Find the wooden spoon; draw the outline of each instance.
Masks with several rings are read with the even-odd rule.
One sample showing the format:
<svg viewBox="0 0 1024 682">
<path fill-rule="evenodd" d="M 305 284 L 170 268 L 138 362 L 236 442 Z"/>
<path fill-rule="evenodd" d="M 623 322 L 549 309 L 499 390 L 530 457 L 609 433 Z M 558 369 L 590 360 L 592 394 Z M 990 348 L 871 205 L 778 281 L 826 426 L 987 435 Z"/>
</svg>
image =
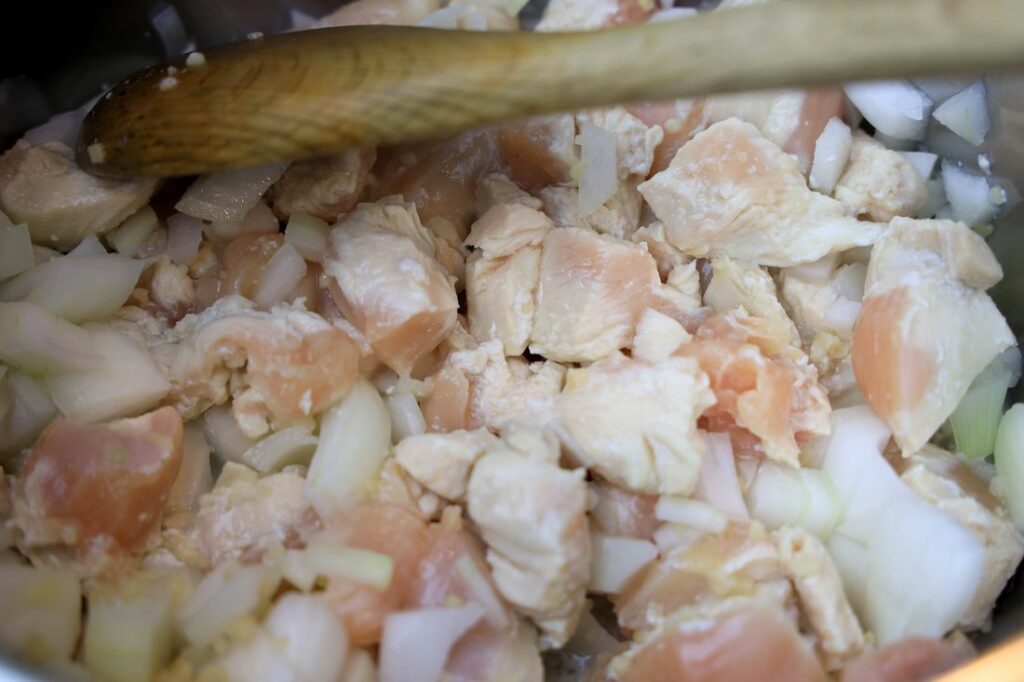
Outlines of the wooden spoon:
<svg viewBox="0 0 1024 682">
<path fill-rule="evenodd" d="M 706 14 L 675 21 L 580 33 L 488 33 L 385 26 L 345 27 L 284 34 L 209 50 L 202 65 L 198 56 L 142 71 L 121 82 L 96 105 L 85 122 L 78 150 L 80 163 L 95 173 L 112 176 L 193 174 L 312 157 L 364 145 L 390 144 L 439 136 L 511 118 L 611 104 L 767 88 L 832 84 L 858 79 L 991 70 L 1024 64 L 1024 0 L 790 0 Z"/>
</svg>

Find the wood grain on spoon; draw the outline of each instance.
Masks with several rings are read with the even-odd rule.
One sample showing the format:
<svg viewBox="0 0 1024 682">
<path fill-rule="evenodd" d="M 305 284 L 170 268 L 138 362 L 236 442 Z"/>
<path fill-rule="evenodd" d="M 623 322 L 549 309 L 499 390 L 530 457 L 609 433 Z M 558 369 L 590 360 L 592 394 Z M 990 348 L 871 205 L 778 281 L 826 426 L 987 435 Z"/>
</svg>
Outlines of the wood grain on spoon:
<svg viewBox="0 0 1024 682">
<path fill-rule="evenodd" d="M 451 134 L 460 130 L 521 116 L 620 103 L 765 88 L 816 85 L 871 78 L 992 70 L 1024 64 L 1023 0 L 791 0 L 705 14 L 683 20 L 580 33 L 487 33 L 399 27 L 346 27 L 285 34 L 208 51 L 203 66 L 186 67 L 184 59 L 140 72 L 119 84 L 97 104 L 86 120 L 78 150 L 80 163 L 95 173 L 113 176 L 190 174 L 311 157 L 363 145 L 388 144 Z"/>
</svg>

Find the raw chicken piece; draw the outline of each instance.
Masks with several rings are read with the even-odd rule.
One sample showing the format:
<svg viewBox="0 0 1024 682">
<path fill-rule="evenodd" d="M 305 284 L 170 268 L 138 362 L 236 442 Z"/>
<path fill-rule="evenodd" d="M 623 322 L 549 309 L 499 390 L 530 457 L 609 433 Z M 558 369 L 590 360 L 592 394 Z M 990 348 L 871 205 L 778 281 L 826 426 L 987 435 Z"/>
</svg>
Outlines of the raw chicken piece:
<svg viewBox="0 0 1024 682">
<path fill-rule="evenodd" d="M 740 680 L 784 680 L 788 682 L 824 682 L 828 679 L 806 641 L 802 639 L 793 621 L 780 612 L 777 606 L 754 599 L 739 598 L 710 606 L 682 610 L 653 633 L 613 660 L 609 668 L 611 679 L 623 682 L 736 682 Z"/>
<path fill-rule="evenodd" d="M 670 102 L 647 103 L 627 106 L 627 110 L 648 125 L 660 125 L 664 132 L 663 140 L 655 150 L 649 176 L 658 173 L 667 168 L 680 149 L 698 132 L 706 126 L 704 110 L 705 99 L 678 99 Z"/>
<path fill-rule="evenodd" d="M 195 286 L 193 281 L 188 275 L 188 268 L 184 265 L 176 265 L 165 256 L 158 258 L 152 267 L 144 272 L 139 285 L 145 288 L 148 292 L 150 307 L 157 315 L 171 323 L 175 323 L 188 313 L 192 312 L 195 306 Z"/>
<path fill-rule="evenodd" d="M 411 238 L 392 229 L 344 220 L 330 235 L 330 254 L 324 264 L 324 272 L 335 280 L 337 302 L 345 317 L 366 336 L 377 358 L 400 374 L 408 374 L 416 362 L 435 348 L 454 326 L 458 307 L 455 291 L 441 266 Z"/>
<path fill-rule="evenodd" d="M 558 361 L 573 362 L 594 361 L 630 344 L 638 317 L 648 308 L 657 306 L 657 297 L 662 287 L 655 262 L 643 247 L 580 229 L 569 228 L 551 231 L 544 240 L 536 311 L 530 341 L 530 351 Z"/>
<path fill-rule="evenodd" d="M 710 125 L 734 117 L 755 125 L 767 139 L 785 151 L 795 156 L 803 174 L 810 169 L 816 142 L 827 123 L 833 117 L 841 117 L 843 112 L 843 94 L 840 88 L 799 91 L 778 91 L 715 96 L 705 100 L 703 107 L 705 121 Z"/>
<path fill-rule="evenodd" d="M 95 177 L 80 169 L 75 162 L 73 151 L 63 143 L 55 141 L 36 146 L 22 140 L 6 151 L 0 159 L 0 208 L 15 224 L 27 223 L 33 242 L 62 249 L 69 249 L 91 234 L 103 234 L 116 226 L 148 202 L 159 183 L 158 179 L 111 180 Z"/>
<path fill-rule="evenodd" d="M 501 173 L 491 173 L 480 177 L 477 183 L 475 211 L 477 216 L 482 216 L 491 208 L 500 204 L 515 204 L 538 210 L 543 206 L 541 200 L 528 194 L 516 185 L 508 176 Z"/>
<path fill-rule="evenodd" d="M 985 241 L 964 224 L 948 221 L 895 218 L 872 251 L 865 287 L 866 296 L 853 336 L 852 359 L 857 381 L 870 407 L 888 424 L 903 451 L 911 454 L 921 448 L 953 411 L 976 376 L 996 355 L 1017 342 L 1002 315 L 984 290 L 1001 279 L 1002 270 Z"/>
<path fill-rule="evenodd" d="M 847 663 L 862 652 L 865 644 L 864 634 L 844 591 L 838 571 L 820 540 L 799 528 L 786 527 L 775 532 L 782 568 L 795 587 L 801 607 L 816 637 L 820 657 L 828 671 L 840 670 Z"/>
<path fill-rule="evenodd" d="M 22 533 L 24 546 L 67 545 L 86 551 L 137 550 L 144 546 L 154 530 L 158 529 L 163 506 L 181 464 L 183 429 L 181 417 L 172 408 L 164 407 L 139 417 L 119 420 L 100 425 L 84 425 L 58 417 L 42 432 L 22 466 L 14 497 L 15 525 Z"/>
<path fill-rule="evenodd" d="M 455 431 L 448 433 L 428 433 L 406 437 L 395 446 L 394 454 L 399 464 L 418 482 L 431 491 L 450 500 L 458 502 L 464 500 L 472 467 L 483 454 L 497 444 L 497 437 L 485 429 L 478 429 L 474 431 Z"/>
<path fill-rule="evenodd" d="M 680 547 L 647 566 L 627 584 L 626 588 L 615 600 L 615 609 L 620 625 L 628 631 L 641 632 L 655 630 L 682 608 L 763 590 L 765 596 L 773 596 L 779 610 L 788 608 L 792 591 L 784 576 L 778 550 L 770 533 L 758 521 L 730 523 L 722 533 L 707 536 L 688 547 Z"/>
<path fill-rule="evenodd" d="M 656 519 L 654 510 L 658 497 L 632 492 L 598 478 L 589 484 L 590 490 L 596 501 L 590 513 L 596 529 L 608 535 L 634 537 L 650 540 L 661 522 Z"/>
<path fill-rule="evenodd" d="M 886 223 L 896 216 L 915 216 L 924 204 L 928 196 L 924 180 L 903 154 L 889 149 L 863 132 L 858 131 L 853 138 L 849 166 L 834 190 L 834 197 L 843 204 L 848 214 L 860 218 Z"/>
<path fill-rule="evenodd" d="M 757 264 L 783 267 L 816 260 L 827 254 L 873 243 L 880 233 L 880 226 L 847 218 L 840 202 L 809 190 L 795 159 L 764 138 L 753 125 L 733 118 L 714 125 L 696 136 L 682 148 L 668 168 L 638 187 L 665 227 L 669 242 L 687 254 L 700 257 L 725 255 Z"/>
<path fill-rule="evenodd" d="M 360 25 L 414 25 L 431 13 L 439 9 L 441 5 L 440 0 L 356 0 L 341 7 L 317 21 L 313 26 L 322 27 Z"/>
<path fill-rule="evenodd" d="M 603 205 L 587 216 L 579 215 L 579 190 L 573 187 L 555 186 L 543 188 L 539 193 L 544 205 L 544 210 L 557 227 L 583 228 L 621 239 L 628 239 L 636 232 L 641 215 L 643 198 L 637 190 L 635 180 L 620 182 L 616 191 Z"/>
<path fill-rule="evenodd" d="M 971 652 L 947 640 L 919 638 L 910 638 L 886 646 L 871 652 L 852 662 L 845 669 L 841 677 L 842 682 L 925 682 L 953 669 L 971 657 Z"/>
<path fill-rule="evenodd" d="M 504 446 L 490 451 L 477 462 L 469 482 L 467 510 L 488 547 L 487 558 L 499 590 L 520 612 L 535 622 L 541 631 L 540 648 L 558 648 L 566 643 L 574 631 L 585 602 L 585 591 L 590 575 L 590 537 L 586 514 L 587 500 L 586 487 L 581 470 L 567 471 L 558 467 L 558 443 L 550 434 L 528 431 L 521 426 L 513 436 L 506 432 Z"/>
<path fill-rule="evenodd" d="M 753 264 L 732 259 L 725 255 L 711 259 L 713 276 L 705 291 L 704 300 L 716 313 L 724 313 L 737 308 L 741 308 L 752 315 L 776 321 L 785 326 L 794 342 L 799 338 L 797 329 L 779 301 L 775 283 L 771 276 L 762 268 Z"/>
<path fill-rule="evenodd" d="M 469 330 L 478 340 L 500 339 L 506 354 L 512 356 L 520 355 L 526 349 L 536 308 L 536 292 L 540 275 L 541 243 L 552 227 L 550 219 L 539 211 L 519 204 L 498 204 L 486 212 L 473 226 L 466 243 L 477 248 L 467 262 L 466 278 Z"/>
<path fill-rule="evenodd" d="M 226 297 L 199 315 L 187 315 L 169 334 L 166 340 L 150 347 L 173 387 L 167 399 L 189 420 L 212 406 L 222 404 L 233 396 L 232 409 L 240 427 L 251 439 L 265 434 L 272 425 L 279 427 L 306 421 L 345 396 L 357 377 L 359 350 L 350 337 L 315 314 L 297 308 L 279 307 L 268 313 L 253 311 L 249 302 L 238 297 Z"/>
<path fill-rule="evenodd" d="M 231 558 L 258 558 L 266 551 L 282 546 L 291 547 L 304 545 L 306 538 L 318 523 L 316 514 L 304 496 L 304 477 L 295 472 L 284 471 L 260 478 L 257 472 L 235 462 L 227 462 L 213 489 L 200 497 L 198 510 L 170 520 L 164 534 L 164 543 L 178 559 L 191 567 L 206 571 Z"/>
<path fill-rule="evenodd" d="M 557 184 L 576 184 L 571 173 L 579 160 L 576 142 L 576 123 L 573 114 L 557 114 L 530 118 L 505 124 L 498 129 L 497 138 L 503 166 L 509 177 L 520 186 L 531 190 Z"/>
<path fill-rule="evenodd" d="M 646 3 L 639 0 L 553 0 L 547 6 L 545 13 L 535 30 L 542 31 L 556 31 L 585 30 L 641 23 L 645 21 L 655 11 L 655 3 Z"/>
<path fill-rule="evenodd" d="M 566 445 L 578 463 L 591 469 L 610 481 L 631 491 L 650 494 L 689 494 L 696 486 L 705 445 L 697 430 L 697 418 L 715 402 L 707 378 L 693 359 L 675 357 L 650 365 L 617 354 L 598 361 L 585 368 L 573 369 L 567 374 L 566 388 L 556 401 L 557 420 L 565 435 Z"/>
<path fill-rule="evenodd" d="M 233 240 L 225 247 L 223 255 L 223 269 L 220 280 L 221 286 L 218 291 L 218 296 L 237 294 L 253 300 L 268 262 L 285 243 L 284 234 L 271 233 L 243 235 Z"/>
<path fill-rule="evenodd" d="M 620 180 L 625 180 L 631 176 L 646 178 L 650 172 L 655 150 L 661 143 L 665 134 L 660 125 L 650 126 L 623 107 L 610 108 L 586 111 L 576 115 L 578 128 L 588 122 L 613 134 L 616 140 L 617 175 Z"/>
<path fill-rule="evenodd" d="M 560 364 L 549 361 L 529 363 L 524 358 L 505 358 L 501 342 L 493 339 L 475 348 L 452 352 L 434 378 L 433 392 L 423 404 L 423 413 L 429 431 L 447 431 L 485 426 L 492 429 L 500 429 L 510 421 L 530 417 L 540 419 L 552 412 L 555 397 L 561 392 L 566 369 Z"/>
<path fill-rule="evenodd" d="M 698 329 L 693 341 L 680 347 L 677 354 L 696 358 L 708 376 L 717 402 L 705 415 L 708 430 L 731 433 L 734 448 L 742 452 L 747 450 L 747 433 L 756 437 L 755 451 L 773 460 L 799 467 L 798 438 L 828 434 L 830 409 L 826 392 L 818 382 L 816 372 L 799 349 L 789 345 L 787 331 L 761 318 L 730 315 L 713 317 Z"/>
<path fill-rule="evenodd" d="M 283 174 L 270 189 L 268 198 L 276 214 L 282 218 L 288 218 L 292 213 L 301 212 L 310 214 L 332 223 L 355 207 L 365 186 L 371 169 L 376 159 L 376 149 L 369 148 L 348 150 L 337 155 L 295 162 L 289 165 Z"/>
<path fill-rule="evenodd" d="M 985 546 L 985 578 L 960 621 L 961 628 L 970 630 L 987 627 L 995 601 L 1018 566 L 1024 553 L 1024 540 L 1014 527 L 1003 505 L 992 495 L 986 482 L 981 479 L 961 460 L 952 454 L 932 445 L 926 445 L 923 449 L 907 457 L 894 456 L 890 458 L 902 481 L 909 485 L 917 494 L 968 528 Z"/>
</svg>

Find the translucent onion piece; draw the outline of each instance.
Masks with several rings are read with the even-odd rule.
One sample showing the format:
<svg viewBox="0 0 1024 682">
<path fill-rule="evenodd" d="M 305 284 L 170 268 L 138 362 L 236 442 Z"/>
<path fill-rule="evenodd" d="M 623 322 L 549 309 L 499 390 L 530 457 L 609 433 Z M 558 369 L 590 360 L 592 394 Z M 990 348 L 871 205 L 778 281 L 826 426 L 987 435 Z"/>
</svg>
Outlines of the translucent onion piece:
<svg viewBox="0 0 1024 682">
<path fill-rule="evenodd" d="M 918 211 L 915 217 L 925 219 L 929 219 L 935 217 L 942 208 L 947 205 L 944 184 L 941 178 L 927 179 L 925 185 L 927 193 L 927 198 L 925 202 Z"/>
<path fill-rule="evenodd" d="M 809 184 L 812 189 L 827 194 L 831 194 L 846 168 L 849 159 L 852 143 L 852 134 L 850 128 L 841 119 L 833 117 L 829 120 L 816 142 L 813 160 L 809 177 Z"/>
<path fill-rule="evenodd" d="M 928 180 L 934 171 L 939 157 L 935 154 L 926 152 L 904 151 L 902 154 L 915 169 L 923 180 Z"/>
<path fill-rule="evenodd" d="M 424 682 L 428 680 L 440 680 L 451 648 L 483 615 L 483 609 L 474 603 L 463 606 L 448 608 L 428 608 L 390 614 L 385 620 L 380 648 L 380 682 Z"/>
<path fill-rule="evenodd" d="M 954 217 L 958 220 L 972 226 L 988 223 L 994 218 L 999 209 L 998 197 L 993 196 L 988 179 L 983 176 L 971 174 L 953 162 L 946 161 L 942 162 L 942 177 L 945 194 L 952 209 Z"/>
<path fill-rule="evenodd" d="M 927 131 L 932 102 L 929 97 L 906 80 L 891 80 L 849 84 L 844 87 L 847 96 L 868 122 L 884 134 L 895 138 L 907 140 L 923 140 Z"/>
<path fill-rule="evenodd" d="M 179 472 L 168 494 L 165 510 L 168 514 L 183 511 L 188 511 L 197 509 L 200 497 L 212 488 L 212 475 L 210 463 L 210 447 L 200 427 L 195 423 L 188 423 L 184 430 L 182 463 Z"/>
<path fill-rule="evenodd" d="M 365 649 L 354 649 L 349 652 L 346 662 L 344 676 L 340 682 L 378 682 L 378 673 L 372 656 Z"/>
<path fill-rule="evenodd" d="M 198 178 L 186 191 L 175 207 L 180 212 L 202 220 L 213 221 L 238 222 L 242 220 L 247 212 L 254 207 L 266 191 L 283 173 L 288 163 L 281 162 L 254 168 L 220 172 Z"/>
<path fill-rule="evenodd" d="M 53 116 L 43 124 L 26 132 L 22 138 L 33 145 L 38 146 L 50 142 L 59 141 L 72 149 L 76 147 L 84 118 L 93 105 L 94 100 L 77 109 L 60 113 Z"/>
<path fill-rule="evenodd" d="M 202 430 L 213 451 L 221 462 L 243 462 L 243 456 L 256 442 L 243 433 L 229 408 L 225 407 L 214 407 L 205 412 L 201 421 Z"/>
<path fill-rule="evenodd" d="M 678 524 L 665 524 L 657 529 L 654 533 L 654 540 L 660 553 L 664 555 L 674 550 L 691 546 L 707 535 L 706 531 L 689 526 Z"/>
<path fill-rule="evenodd" d="M 962 78 L 936 78 L 932 79 L 916 79 L 912 80 L 913 84 L 931 98 L 935 103 L 941 103 L 953 95 L 967 87 L 971 83 L 970 79 Z"/>
<path fill-rule="evenodd" d="M 343 577 L 367 586 L 383 591 L 389 587 L 393 577 L 394 563 L 390 556 L 361 548 L 338 546 L 313 542 L 305 552 L 303 558 L 311 572 L 318 577 Z"/>
<path fill-rule="evenodd" d="M 46 376 L 46 383 L 56 406 L 69 418 L 85 422 L 94 422 L 138 415 L 155 406 L 170 391 L 170 385 L 147 350 L 134 338 L 126 333 L 99 325 L 88 328 L 94 347 L 101 357 L 101 364 L 93 368 L 55 373 Z"/>
<path fill-rule="evenodd" d="M 425 433 L 426 429 L 425 421 L 420 406 L 413 395 L 406 393 L 402 393 L 388 396 L 385 400 L 391 420 L 393 443 L 397 443 L 409 436 Z"/>
<path fill-rule="evenodd" d="M 32 660 L 67 659 L 74 654 L 81 626 L 81 593 L 79 581 L 72 571 L 42 566 L 34 567 L 16 563 L 0 563 L 0 602 L 3 606 L 3 616 L 0 620 L 0 640 L 5 648 L 25 656 L 31 656 Z"/>
<path fill-rule="evenodd" d="M 10 365 L 32 373 L 41 374 L 73 370 L 85 370 L 99 366 L 103 359 L 95 347 L 89 332 L 49 312 L 40 306 L 29 302 L 0 303 L 0 360 Z"/>
<path fill-rule="evenodd" d="M 485 609 L 484 618 L 496 628 L 504 628 L 508 623 L 504 608 L 487 578 L 473 560 L 468 555 L 463 555 L 455 564 L 455 569 L 472 596 L 473 600 Z"/>
<path fill-rule="evenodd" d="M 1012 377 L 1011 371 L 997 358 L 993 364 L 998 370 L 994 372 L 985 372 L 974 381 L 965 395 L 949 418 L 958 451 L 970 461 L 986 457 L 993 452 L 998 428 L 1002 417 L 1005 399 Z"/>
<path fill-rule="evenodd" d="M 112 682 L 147 682 L 171 659 L 174 624 L 171 607 L 171 594 L 168 590 L 134 589 L 121 594 L 90 595 L 82 651 L 82 659 L 86 667 L 99 679 Z"/>
<path fill-rule="evenodd" d="M 704 433 L 706 446 L 697 486 L 694 492 L 694 498 L 707 503 L 730 517 L 738 519 L 748 519 L 749 515 L 739 484 L 732 447 L 728 435 L 724 434 Z"/>
<path fill-rule="evenodd" d="M 204 233 L 211 241 L 220 242 L 229 242 L 240 236 L 248 234 L 278 233 L 279 229 L 279 224 L 276 217 L 270 208 L 264 202 L 259 202 L 248 211 L 240 221 L 224 222 L 220 220 L 204 227 Z"/>
<path fill-rule="evenodd" d="M 286 243 L 274 253 L 268 262 L 261 275 L 259 284 L 254 295 L 255 302 L 265 309 L 283 301 L 286 297 L 299 283 L 305 275 L 307 270 L 306 262 L 294 247 L 290 243 Z"/>
<path fill-rule="evenodd" d="M 226 627 L 244 616 L 256 615 L 265 608 L 278 585 L 280 578 L 276 571 L 261 564 L 240 564 L 232 559 L 222 563 L 203 579 L 190 597 L 183 605 L 178 615 L 178 622 L 182 633 L 190 644 L 200 646 L 212 642 Z"/>
<path fill-rule="evenodd" d="M 594 532 L 591 537 L 592 556 L 591 565 L 591 577 L 587 590 L 600 593 L 619 594 L 631 577 L 651 561 L 657 557 L 658 549 L 652 542 L 636 538 L 612 536 Z"/>
<path fill-rule="evenodd" d="M 580 140 L 582 172 L 579 182 L 579 203 L 578 208 L 581 216 L 588 216 L 599 208 L 615 194 L 618 182 L 616 140 L 613 134 L 589 122 L 584 122 L 581 128 Z"/>
<path fill-rule="evenodd" d="M 389 451 L 391 443 L 391 428 L 388 410 L 374 386 L 365 380 L 359 380 L 344 400 L 324 414 L 321 420 L 319 443 L 308 472 L 306 484 L 306 495 L 323 518 L 327 518 L 357 502 L 365 495 L 367 487 L 377 476 Z"/>
<path fill-rule="evenodd" d="M 39 265 L 63 254 L 53 249 L 37 245 L 33 245 L 33 257 L 35 265 Z"/>
<path fill-rule="evenodd" d="M 962 138 L 974 145 L 981 145 L 990 129 L 991 123 L 987 102 L 986 88 L 980 80 L 945 100 L 933 113 L 934 118 Z"/>
<path fill-rule="evenodd" d="M 265 437 L 255 443 L 241 454 L 241 461 L 259 472 L 264 474 L 278 471 L 289 465 L 298 464 L 308 464 L 316 448 L 318 440 L 309 427 L 296 426 L 283 429 Z"/>
<path fill-rule="evenodd" d="M 57 409 L 52 400 L 46 387 L 36 378 L 20 371 L 8 370 L 3 386 L 3 391 L 9 402 L 9 409 L 6 416 L 6 429 L 0 429 L 0 456 L 6 457 L 16 453 L 32 444 L 41 432 L 57 415 Z"/>
<path fill-rule="evenodd" d="M 285 230 L 285 238 L 298 252 L 303 258 L 312 262 L 321 263 L 327 248 L 327 238 L 330 228 L 326 222 L 306 213 L 296 212 L 291 214 Z"/>
<path fill-rule="evenodd" d="M 157 226 L 158 218 L 152 207 L 147 205 L 128 218 L 119 226 L 106 236 L 107 242 L 120 254 L 127 257 L 134 257 L 142 245 L 146 242 Z"/>
<path fill-rule="evenodd" d="M 34 257 L 31 239 L 27 225 L 20 225 L 0 226 L 0 279 L 6 279 L 30 269 L 34 264 Z"/>
<path fill-rule="evenodd" d="M 1024 404 L 1019 403 L 1012 406 L 1003 416 L 998 429 L 994 450 L 995 455 L 994 459 L 1001 491 L 1011 518 L 1018 530 L 1024 531 Z"/>
<path fill-rule="evenodd" d="M 198 252 L 203 237 L 203 226 L 202 222 L 190 216 L 178 213 L 171 216 L 167 219 L 168 237 L 164 252 L 174 264 L 185 264 L 192 260 Z"/>
<path fill-rule="evenodd" d="M 69 256 L 89 256 L 104 255 L 109 252 L 96 235 L 91 234 L 86 236 L 78 245 L 67 254 Z"/>
<path fill-rule="evenodd" d="M 826 472 L 814 469 L 796 469 L 765 461 L 760 468 L 747 493 L 751 515 L 772 529 L 788 526 L 798 526 L 823 539 L 828 537 L 840 518 L 841 510 L 837 492 Z"/>
<path fill-rule="evenodd" d="M 655 508 L 655 515 L 657 519 L 672 523 L 676 523 L 710 533 L 718 533 L 723 531 L 728 523 L 728 519 L 723 513 L 706 503 L 696 500 L 664 495 L 659 498 Z"/>
<path fill-rule="evenodd" d="M 348 648 L 348 640 L 346 632 L 331 608 L 321 597 L 289 593 L 280 598 L 274 605 L 264 622 L 266 629 L 283 648 L 283 653 L 303 682 L 337 682 L 343 669 Z"/>
</svg>

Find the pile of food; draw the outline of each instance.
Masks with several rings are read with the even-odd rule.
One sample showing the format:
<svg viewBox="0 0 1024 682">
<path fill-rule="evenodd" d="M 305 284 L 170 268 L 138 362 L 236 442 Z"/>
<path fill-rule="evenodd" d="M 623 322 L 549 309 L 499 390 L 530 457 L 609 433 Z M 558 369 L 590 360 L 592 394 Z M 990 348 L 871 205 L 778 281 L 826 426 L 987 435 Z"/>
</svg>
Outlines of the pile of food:
<svg viewBox="0 0 1024 682">
<path fill-rule="evenodd" d="M 513 122 L 433 141 L 180 180 L 109 181 L 84 174 L 70 152 L 80 115 L 67 115 L 28 133 L 0 162 L 0 647 L 69 679 L 342 682 L 597 680 L 919 680 L 957 665 L 972 654 L 967 634 L 988 626 L 994 602 L 1024 556 L 1024 408 L 1003 409 L 1022 364 L 1015 337 L 987 293 L 1003 274 L 985 240 L 992 219 L 1016 197 L 977 152 L 989 129 L 985 83 L 899 81 L 614 107 Z M 517 30 L 519 3 L 359 0 L 316 22 L 318 26 L 377 22 L 493 30 Z M 691 7 L 658 9 L 639 0 L 553 0 L 536 30 L 588 29 L 642 21 L 687 20 Z"/>
</svg>

